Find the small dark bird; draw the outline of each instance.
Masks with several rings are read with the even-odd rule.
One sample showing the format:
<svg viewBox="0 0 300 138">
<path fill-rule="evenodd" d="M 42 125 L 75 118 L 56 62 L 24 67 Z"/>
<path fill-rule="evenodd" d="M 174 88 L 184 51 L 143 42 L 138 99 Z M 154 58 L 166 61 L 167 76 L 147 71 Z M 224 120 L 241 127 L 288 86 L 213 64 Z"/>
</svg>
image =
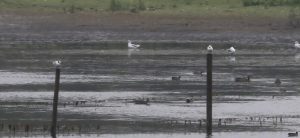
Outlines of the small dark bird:
<svg viewBox="0 0 300 138">
<path fill-rule="evenodd" d="M 179 81 L 181 77 L 182 76 L 174 76 L 173 75 L 172 80 L 177 81 Z"/>
<path fill-rule="evenodd" d="M 134 102 L 136 104 L 142 104 L 149 105 L 150 99 L 148 97 L 145 101 L 145 99 L 135 99 Z"/>
<path fill-rule="evenodd" d="M 296 133 L 288 133 L 288 136 L 291 137 L 298 137 L 298 132 L 294 132 Z"/>
<path fill-rule="evenodd" d="M 238 82 L 250 82 L 250 76 L 249 75 L 246 77 L 239 77 L 235 78 L 235 81 Z"/>
<path fill-rule="evenodd" d="M 274 83 L 278 86 L 281 85 L 282 81 L 281 83 L 281 80 L 278 78 L 277 77 Z"/>
<path fill-rule="evenodd" d="M 192 103 L 194 101 L 193 96 L 189 98 L 186 98 L 186 103 Z"/>
</svg>

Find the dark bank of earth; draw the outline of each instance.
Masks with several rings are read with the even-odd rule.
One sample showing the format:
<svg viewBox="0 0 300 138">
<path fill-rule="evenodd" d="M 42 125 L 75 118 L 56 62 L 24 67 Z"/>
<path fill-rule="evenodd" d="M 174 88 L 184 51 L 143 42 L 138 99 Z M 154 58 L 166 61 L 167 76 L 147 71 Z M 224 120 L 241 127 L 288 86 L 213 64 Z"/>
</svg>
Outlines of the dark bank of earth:
<svg viewBox="0 0 300 138">
<path fill-rule="evenodd" d="M 270 44 L 274 45 L 291 44 L 296 40 L 300 40 L 300 29 L 290 27 L 287 20 L 274 18 L 252 17 L 202 17 L 198 17 L 194 16 L 190 17 L 184 16 L 137 14 L 125 13 L 110 13 L 94 14 L 88 13 L 66 14 L 59 13 L 15 12 L 8 12 L 2 11 L 0 14 L 0 38 L 2 44 L 11 43 L 27 44 L 38 43 L 70 43 L 87 42 L 120 41 L 134 40 L 139 41 L 185 41 L 208 42 L 221 42 L 256 45 L 257 44 Z"/>
</svg>

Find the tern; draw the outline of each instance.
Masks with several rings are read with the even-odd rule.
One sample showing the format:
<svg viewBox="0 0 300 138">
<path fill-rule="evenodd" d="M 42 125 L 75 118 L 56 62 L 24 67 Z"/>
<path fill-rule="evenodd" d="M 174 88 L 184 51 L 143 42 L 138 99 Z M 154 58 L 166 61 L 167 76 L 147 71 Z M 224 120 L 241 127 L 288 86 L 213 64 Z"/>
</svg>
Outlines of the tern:
<svg viewBox="0 0 300 138">
<path fill-rule="evenodd" d="M 61 61 L 59 60 L 55 60 L 57 61 L 53 61 L 53 65 L 57 67 L 61 65 Z"/>
<path fill-rule="evenodd" d="M 208 51 L 211 52 L 213 51 L 213 48 L 210 44 L 207 48 Z"/>
<path fill-rule="evenodd" d="M 227 50 L 229 54 L 235 54 L 236 51 L 234 47 L 232 46 L 228 49 Z"/>
<path fill-rule="evenodd" d="M 129 39 L 128 42 L 128 48 L 139 48 L 141 46 L 138 44 L 133 44 Z"/>
</svg>

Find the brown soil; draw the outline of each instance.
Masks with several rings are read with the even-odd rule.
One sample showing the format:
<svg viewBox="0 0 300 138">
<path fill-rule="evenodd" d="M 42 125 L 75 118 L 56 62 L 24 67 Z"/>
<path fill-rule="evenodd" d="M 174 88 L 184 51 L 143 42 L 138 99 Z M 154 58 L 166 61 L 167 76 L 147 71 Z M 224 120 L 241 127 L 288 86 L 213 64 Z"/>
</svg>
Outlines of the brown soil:
<svg viewBox="0 0 300 138">
<path fill-rule="evenodd" d="M 16 12 L 0 11 L 0 17 L 1 43 L 54 43 L 85 42 L 120 41 L 127 41 L 127 39 L 142 41 L 182 41 L 217 42 L 222 42 L 248 44 L 256 44 L 260 43 L 273 44 L 291 43 L 300 38 L 300 29 L 290 27 L 287 20 L 274 18 L 252 17 L 235 17 L 231 16 L 227 17 L 194 17 L 166 15 L 156 15 L 132 13 L 100 13 L 102 14 L 88 13 L 65 14 L 59 13 L 49 13 L 45 12 L 41 13 L 31 12 Z"/>
</svg>

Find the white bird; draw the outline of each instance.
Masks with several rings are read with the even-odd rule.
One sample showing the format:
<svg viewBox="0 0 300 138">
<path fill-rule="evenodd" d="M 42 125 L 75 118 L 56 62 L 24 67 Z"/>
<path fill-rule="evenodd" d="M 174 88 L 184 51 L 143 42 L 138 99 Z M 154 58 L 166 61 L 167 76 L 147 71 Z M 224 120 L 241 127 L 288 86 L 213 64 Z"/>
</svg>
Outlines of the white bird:
<svg viewBox="0 0 300 138">
<path fill-rule="evenodd" d="M 55 60 L 57 61 L 53 61 L 53 65 L 56 67 L 59 67 L 61 65 L 61 61 L 59 60 Z"/>
<path fill-rule="evenodd" d="M 298 41 L 295 41 L 294 47 L 295 46 L 296 48 L 300 48 L 300 45 Z"/>
<path fill-rule="evenodd" d="M 228 49 L 227 50 L 229 54 L 235 54 L 236 51 L 234 47 L 232 46 Z"/>
<path fill-rule="evenodd" d="M 139 48 L 141 46 L 138 44 L 133 44 L 129 39 L 128 42 L 128 48 Z"/>
<path fill-rule="evenodd" d="M 207 48 L 208 52 L 212 52 L 213 50 L 213 48 L 210 44 Z"/>
</svg>

